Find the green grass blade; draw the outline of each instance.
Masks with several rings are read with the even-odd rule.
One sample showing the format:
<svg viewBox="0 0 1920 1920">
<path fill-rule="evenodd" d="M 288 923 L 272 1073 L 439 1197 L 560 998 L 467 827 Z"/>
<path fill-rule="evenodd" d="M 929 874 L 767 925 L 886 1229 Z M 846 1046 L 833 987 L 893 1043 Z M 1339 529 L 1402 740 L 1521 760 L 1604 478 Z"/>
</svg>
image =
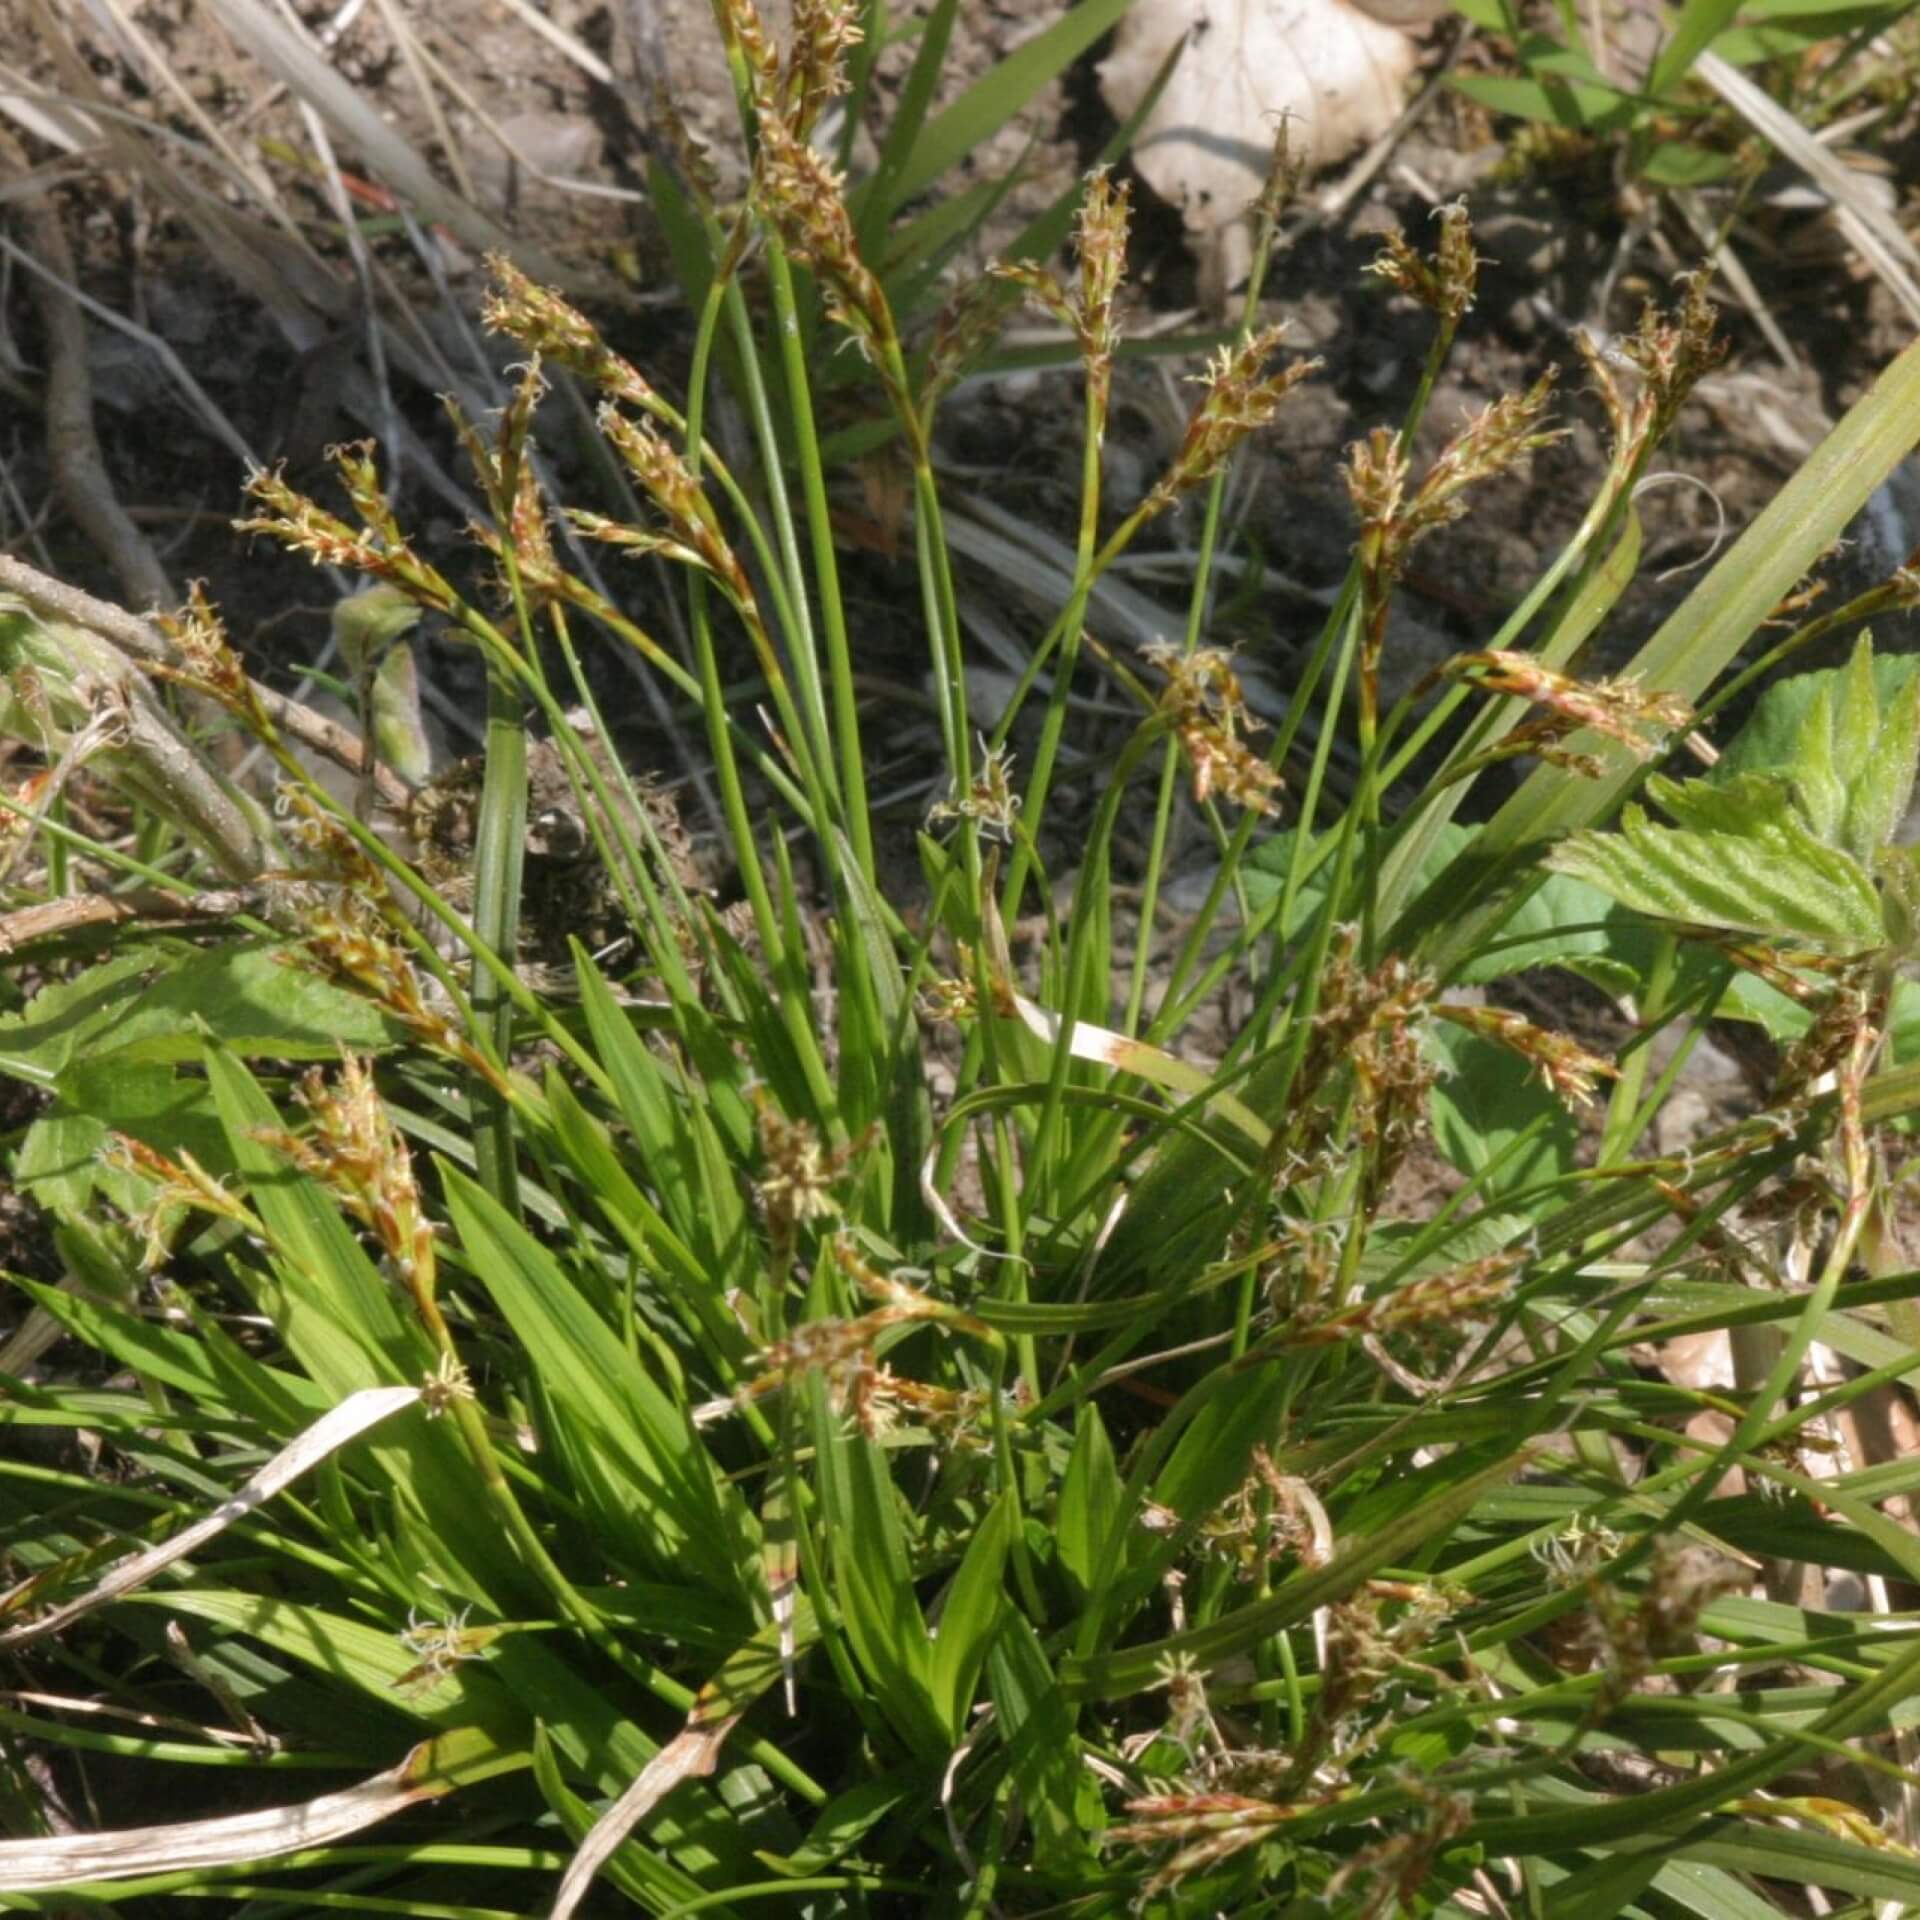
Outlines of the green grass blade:
<svg viewBox="0 0 1920 1920">
<path fill-rule="evenodd" d="M 759 1591 L 756 1527 L 737 1490 L 722 1485 L 688 1419 L 584 1299 L 563 1266 L 478 1185 L 455 1169 L 443 1166 L 449 1212 L 475 1273 L 512 1325 L 549 1410 L 556 1438 L 584 1495 L 617 1536 L 643 1544 L 655 1569 L 690 1574 L 723 1593 L 751 1595 Z"/>
<path fill-rule="evenodd" d="M 944 1715 L 951 1740 L 962 1738 L 972 1717 L 975 1689 L 1005 1609 L 1001 1583 L 1018 1516 L 1015 1503 L 1004 1495 L 992 1505 L 975 1530 L 940 1611 L 938 1635 L 933 1647 L 929 1685 L 937 1709 Z"/>
<path fill-rule="evenodd" d="M 991 137 L 1037 93 L 1115 26 L 1133 0 L 1083 0 L 1071 12 L 1024 42 L 922 130 L 896 176 L 893 191 L 895 206 L 910 200 Z"/>
</svg>

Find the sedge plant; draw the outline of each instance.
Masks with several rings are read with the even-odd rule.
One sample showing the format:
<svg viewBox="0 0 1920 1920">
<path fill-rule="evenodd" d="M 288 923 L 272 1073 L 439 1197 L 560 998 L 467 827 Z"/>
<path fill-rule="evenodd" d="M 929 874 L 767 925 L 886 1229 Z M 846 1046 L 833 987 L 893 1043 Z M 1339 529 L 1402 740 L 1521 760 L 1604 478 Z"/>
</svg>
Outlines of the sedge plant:
<svg viewBox="0 0 1920 1920">
<path fill-rule="evenodd" d="M 1836 1422 L 1912 1376 L 1920 1282 L 1898 1254 L 1894 1131 L 1920 1102 L 1909 986 L 1920 886 L 1897 832 L 1920 756 L 1920 681 L 1864 647 L 1839 675 L 1787 677 L 1744 757 L 1689 774 L 1683 757 L 1721 679 L 1920 428 L 1920 362 L 1900 361 L 1622 675 L 1583 673 L 1580 654 L 1635 572 L 1634 483 L 1718 350 L 1696 286 L 1589 367 L 1613 440 L 1594 508 L 1512 616 L 1400 703 L 1380 699 L 1386 612 L 1409 556 L 1555 433 L 1551 383 L 1499 401 L 1424 458 L 1420 415 L 1473 302 L 1472 233 L 1449 209 L 1431 253 L 1395 239 L 1379 270 L 1433 314 L 1433 351 L 1410 416 L 1352 449 L 1353 568 L 1269 732 L 1206 628 L 1224 473 L 1311 376 L 1249 302 L 1158 485 L 1117 521 L 1099 497 L 1129 206 L 1104 174 L 1085 184 L 1071 276 L 1029 262 L 956 298 L 926 341 L 904 333 L 815 130 L 857 45 L 847 8 L 799 5 L 790 48 L 725 0 L 755 174 L 744 205 L 708 209 L 715 265 L 687 396 L 672 400 L 578 309 L 499 260 L 485 317 L 525 358 L 496 422 L 455 422 L 488 509 L 489 593 L 462 592 L 391 510 L 371 450 L 342 452 L 345 517 L 261 473 L 244 524 L 445 623 L 487 666 L 489 754 L 461 785 L 390 759 L 339 799 L 199 598 L 132 656 L 112 619 L 26 581 L 0 605 L 7 726 L 43 763 L 4 803 L 11 983 L 0 1070 L 43 1096 L 10 1143 L 14 1181 L 46 1214 L 59 1278 L 7 1277 L 27 1317 L 5 1351 L 5 1458 L 4 1905 L 167 1912 L 191 1897 L 274 1911 L 908 1914 L 1780 1913 L 1780 1885 L 1862 1905 L 1920 1899 L 1902 1728 L 1920 1691 L 1920 1633 L 1844 1599 L 1839 1575 L 1890 1600 L 1920 1576 L 1920 1541 L 1887 1509 L 1910 1470 L 1843 1451 Z M 1083 360 L 1085 453 L 1076 576 L 1021 697 L 1053 675 L 1027 758 L 968 712 L 959 582 L 941 529 L 940 398 L 985 350 L 1009 288 L 1060 318 Z M 910 888 L 885 863 L 804 329 L 803 296 L 858 347 L 874 407 L 911 467 L 915 571 L 943 759 Z M 724 912 L 701 892 L 668 809 L 623 766 L 587 670 L 593 648 L 630 648 L 701 716 L 741 899 Z M 1719 1013 L 1766 1022 L 1784 1064 L 1756 1111 L 1662 1151 L 1653 1042 Z M 1184 503 L 1206 528 L 1184 632 L 1136 659 L 1104 642 L 1089 607 L 1103 571 Z M 643 518 L 548 499 L 530 454 L 540 395 L 581 382 Z M 535 970 L 536 760 L 570 783 L 571 867 L 618 935 Z M 1194 924 L 1169 946 L 1112 916 L 1121 825 L 1146 820 L 1143 894 L 1165 892 L 1178 804 L 1204 823 L 1217 874 Z M 1075 678 L 1097 667 L 1133 706 L 1061 901 L 1056 829 Z M 1565 967 L 1630 998 L 1638 1020 L 1618 1059 L 1461 987 Z M 686 657 L 567 566 L 558 519 L 685 584 Z M 269 803 L 227 781 L 162 697 L 172 687 L 225 711 L 276 770 Z M 1702 1332 L 1744 1342 L 1736 1389 L 1690 1388 L 1642 1360 Z M 702 428 L 723 341 L 758 469 L 735 471 Z M 1224 1059 L 1194 1059 L 1183 1037 L 1230 978 L 1252 989 Z M 1395 1176 L 1419 1152 L 1453 1169 L 1443 1202 L 1403 1208 Z M 473 817 L 455 869 L 431 853 L 450 812 Z M 98 1815 L 62 1832 L 41 1782 Z M 744 653 L 768 724 L 730 691 Z"/>
</svg>

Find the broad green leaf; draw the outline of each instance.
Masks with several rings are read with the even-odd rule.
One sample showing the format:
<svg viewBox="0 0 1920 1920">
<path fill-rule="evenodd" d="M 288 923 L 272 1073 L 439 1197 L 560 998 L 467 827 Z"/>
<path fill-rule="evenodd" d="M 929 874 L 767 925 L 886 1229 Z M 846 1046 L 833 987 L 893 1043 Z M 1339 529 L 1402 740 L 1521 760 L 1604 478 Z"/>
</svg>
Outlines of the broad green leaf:
<svg viewBox="0 0 1920 1920">
<path fill-rule="evenodd" d="M 1878 713 L 1874 737 L 1848 783 L 1847 806 L 1841 843 L 1859 859 L 1870 859 L 1894 840 L 1906 815 L 1920 762 L 1920 675 L 1914 675 Z M 1863 637 L 1850 682 L 1863 682 L 1865 695 L 1872 696 L 1869 644 Z"/>
<path fill-rule="evenodd" d="M 1150 1485 L 1147 1497 L 1155 1508 L 1180 1516 L 1211 1514 L 1242 1484 L 1251 1469 L 1253 1448 L 1273 1444 L 1276 1436 L 1275 1396 L 1281 1368 L 1269 1361 L 1204 1381 L 1190 1391 L 1201 1402 Z M 1186 1543 L 1185 1529 L 1114 1537 L 1111 1530 L 1092 1545 L 1096 1554 L 1087 1583 L 1091 1595 L 1078 1624 L 1075 1645 L 1079 1655 L 1091 1657 L 1120 1636 L 1129 1616 L 1155 1589 L 1165 1570 Z M 1123 1502 L 1117 1523 L 1123 1529 L 1136 1524 Z M 1143 1535 L 1150 1545 L 1133 1546 Z"/>
<path fill-rule="evenodd" d="M 127 1009 L 169 960 L 166 950 L 134 945 L 76 976 L 44 987 L 19 1011 L 0 1018 L 0 1073 L 44 1087 L 51 1087 L 60 1071 L 116 1026 Z"/>
<path fill-rule="evenodd" d="M 1713 52 L 1733 66 L 1744 66 L 1795 56 L 1838 37 L 1869 36 L 1881 30 L 1890 13 L 1905 12 L 1908 0 L 1897 0 L 1894 7 L 1848 1 L 1828 12 L 1817 11 L 1813 6 L 1796 4 L 1793 10 L 1738 26 L 1722 34 L 1713 47 Z"/>
<path fill-rule="evenodd" d="M 1637 1910 L 1632 1905 L 1653 1882 L 1662 1867 L 1663 1853 L 1650 1850 L 1615 1853 L 1590 1862 L 1553 1886 L 1553 1909 L 1558 1920 L 1615 1920 L 1616 1916 Z"/>
<path fill-rule="evenodd" d="M 374 1052 L 393 1044 L 394 1028 L 367 999 L 336 986 L 306 967 L 281 942 L 245 941 L 202 950 L 185 945 L 155 945 L 116 957 L 39 996 L 19 1015 L 0 1022 L 0 1071 L 55 1071 L 100 1052 L 130 1062 L 197 1060 L 203 1036 L 210 1035 L 243 1057 L 336 1060 L 342 1047 Z"/>
<path fill-rule="evenodd" d="M 1678 187 L 1695 187 L 1713 184 L 1732 176 L 1739 164 L 1737 157 L 1678 140 L 1658 142 L 1651 147 L 1639 169 L 1641 177 L 1657 186 Z"/>
<path fill-rule="evenodd" d="M 482 1725 L 504 1741 L 523 1740 L 532 1732 L 530 1703 L 518 1702 L 501 1686 L 493 1670 L 493 1654 L 501 1642 L 499 1634 L 476 1636 L 473 1658 L 450 1662 L 438 1674 L 421 1674 L 421 1656 L 399 1632 L 320 1607 L 242 1591 L 188 1588 L 127 1595 L 112 1606 L 149 1605 L 248 1635 L 359 1693 L 383 1710 L 437 1726 Z"/>
<path fill-rule="evenodd" d="M 1428 1094 L 1435 1144 L 1450 1163 L 1472 1179 L 1484 1180 L 1483 1203 L 1492 1204 L 1573 1169 L 1580 1130 L 1567 1108 L 1523 1057 L 1491 1040 L 1444 1021 L 1432 1021 L 1424 1031 L 1423 1045 L 1447 1070 Z"/>
<path fill-rule="evenodd" d="M 1748 776 L 1725 787 L 1649 783 L 1660 803 L 1692 824 L 1672 829 L 1655 825 L 1640 805 L 1628 805 L 1617 833 L 1577 832 L 1548 855 L 1551 869 L 1584 880 L 1629 908 L 1652 917 L 1774 937 L 1797 936 L 1850 955 L 1884 945 L 1885 930 L 1874 882 L 1855 858 L 1818 840 L 1784 801 L 1784 787 L 1763 776 Z"/>
<path fill-rule="evenodd" d="M 93 1053 L 69 1065 L 57 1075 L 55 1103 L 30 1126 L 14 1163 L 15 1182 L 51 1211 L 76 1215 L 87 1210 L 101 1194 L 125 1215 L 138 1214 L 149 1202 L 152 1184 L 138 1172 L 106 1166 L 100 1158 L 112 1134 L 123 1133 L 176 1159 L 184 1149 L 210 1169 L 226 1162 L 225 1135 L 204 1080 L 179 1074 L 168 1064 L 129 1062 L 117 1054 Z"/>
<path fill-rule="evenodd" d="M 659 1748 L 637 1723 L 629 1704 L 575 1672 L 544 1643 L 550 1637 L 514 1625 L 468 1627 L 474 1657 L 451 1661 L 444 1672 L 421 1674 L 421 1655 L 408 1645 L 401 1628 L 382 1627 L 321 1608 L 245 1592 L 183 1589 L 128 1596 L 114 1606 L 146 1606 L 213 1622 L 260 1642 L 364 1696 L 367 1704 L 433 1725 L 477 1725 L 505 1748 L 530 1748 L 536 1721 L 545 1729 L 573 1777 L 611 1795 L 623 1791 Z M 707 1790 L 696 1785 L 655 1812 L 648 1837 L 694 1872 L 740 1861 L 742 1852 L 734 1823 L 718 1817 Z"/>
<path fill-rule="evenodd" d="M 1543 966 L 1562 966 L 1614 994 L 1637 992 L 1653 956 L 1655 937 L 1644 923 L 1598 889 L 1569 875 L 1549 874 L 1507 920 L 1498 939 L 1464 965 L 1455 977 L 1462 984 L 1478 984 Z M 1284 885 L 1297 835 L 1290 829 L 1269 834 L 1257 842 L 1241 867 L 1249 903 L 1256 911 L 1268 907 Z M 1475 828 L 1449 820 L 1425 837 L 1420 865 L 1406 879 L 1415 893 L 1438 877 L 1457 854 L 1472 842 Z M 1283 943 L 1297 938 L 1323 911 L 1331 864 L 1323 861 L 1312 867 L 1296 893 L 1293 911 L 1279 933 Z"/>
<path fill-rule="evenodd" d="M 1851 660 L 1846 667 L 1796 674 L 1773 682 L 1761 693 L 1750 716 L 1725 747 L 1709 779 L 1718 784 L 1744 773 L 1790 773 L 1806 752 L 1803 733 L 1813 704 L 1855 671 Z M 1872 655 L 1871 671 L 1880 706 L 1885 709 L 1920 672 L 1920 657 L 1880 652 Z"/>
<path fill-rule="evenodd" d="M 1540 123 L 1596 133 L 1615 131 L 1630 125 L 1638 110 L 1635 100 L 1612 89 L 1557 80 L 1542 81 L 1518 76 L 1482 74 L 1460 75 L 1449 75 L 1447 84 L 1489 110 Z"/>
<path fill-rule="evenodd" d="M 600 1864 L 600 1873 L 607 1883 L 644 1910 L 659 1911 L 698 1901 L 701 1883 L 677 1872 L 668 1862 L 630 1837 L 617 1846 Z M 556 1746 L 542 1726 L 532 1746 L 534 1782 L 568 1838 L 576 1847 L 588 1836 L 599 1816 L 594 1808 L 568 1785 Z"/>
<path fill-rule="evenodd" d="M 269 1235 L 273 1259 L 264 1266 L 233 1253 L 228 1264 L 237 1281 L 249 1290 L 291 1355 L 330 1399 L 338 1401 L 360 1387 L 422 1380 L 434 1372 L 434 1352 L 423 1331 L 399 1310 L 396 1298 L 326 1191 L 263 1142 L 261 1135 L 285 1130 L 285 1122 L 243 1063 L 219 1046 L 208 1046 L 205 1069 L 227 1132 L 230 1156 Z M 479 1476 L 450 1422 L 433 1422 L 418 1408 L 386 1424 L 363 1445 L 393 1491 L 396 1530 L 417 1514 L 427 1527 L 411 1537 L 433 1559 L 427 1570 L 453 1596 L 498 1604 L 525 1579 L 504 1540 L 493 1529 L 435 1525 L 433 1517 L 486 1511 Z"/>
</svg>

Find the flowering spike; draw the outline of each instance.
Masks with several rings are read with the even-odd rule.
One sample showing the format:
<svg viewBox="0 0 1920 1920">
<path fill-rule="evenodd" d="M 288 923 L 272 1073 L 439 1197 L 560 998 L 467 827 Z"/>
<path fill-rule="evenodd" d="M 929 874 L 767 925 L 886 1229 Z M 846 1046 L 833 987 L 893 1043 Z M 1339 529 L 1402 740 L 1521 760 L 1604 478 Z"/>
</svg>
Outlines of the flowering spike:
<svg viewBox="0 0 1920 1920">
<path fill-rule="evenodd" d="M 1180 449 L 1139 512 L 1143 520 L 1170 507 L 1186 492 L 1210 479 L 1244 438 L 1270 424 L 1286 394 L 1323 364 L 1319 359 L 1292 362 L 1273 375 L 1264 371 L 1287 331 L 1281 323 L 1257 331 L 1233 347 L 1222 347 L 1197 381 L 1207 389 L 1188 421 Z"/>
<path fill-rule="evenodd" d="M 1554 1092 L 1571 1106 L 1591 1104 L 1597 1079 L 1618 1077 L 1618 1069 L 1612 1062 L 1584 1048 L 1569 1037 L 1538 1026 L 1515 1013 L 1497 1008 L 1448 1003 L 1434 1009 L 1437 1016 L 1507 1047 L 1535 1065 Z"/>
<path fill-rule="evenodd" d="M 1479 260 L 1473 248 L 1470 218 L 1463 200 L 1434 209 L 1441 235 L 1431 258 L 1421 256 L 1397 229 L 1387 235 L 1382 252 L 1367 269 L 1436 314 L 1449 335 L 1474 304 Z"/>
<path fill-rule="evenodd" d="M 1214 792 L 1245 809 L 1265 813 L 1274 811 L 1273 794 L 1283 784 L 1279 772 L 1250 750 L 1241 736 L 1261 727 L 1247 710 L 1243 689 L 1224 652 L 1204 647 L 1185 655 L 1168 643 L 1158 643 L 1143 650 L 1146 658 L 1169 677 L 1159 702 L 1191 764 L 1195 804 L 1204 804 Z"/>
</svg>

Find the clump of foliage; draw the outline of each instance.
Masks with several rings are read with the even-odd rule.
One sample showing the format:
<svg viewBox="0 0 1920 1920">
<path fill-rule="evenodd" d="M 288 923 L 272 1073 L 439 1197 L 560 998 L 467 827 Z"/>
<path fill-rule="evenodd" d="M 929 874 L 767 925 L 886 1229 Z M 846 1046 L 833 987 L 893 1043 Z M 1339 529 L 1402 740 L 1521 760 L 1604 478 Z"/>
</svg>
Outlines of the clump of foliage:
<svg viewBox="0 0 1920 1920">
<path fill-rule="evenodd" d="M 1750 189 L 1769 156 L 1696 80 L 1702 55 L 1763 75 L 1802 123 L 1816 128 L 1874 91 L 1910 92 L 1910 52 L 1892 37 L 1912 13 L 1906 0 L 1871 0 L 1831 7 L 1807 7 L 1798 0 L 1689 0 L 1674 12 L 1656 50 L 1645 56 L 1620 43 L 1619 24 L 1569 8 L 1530 10 L 1507 0 L 1454 0 L 1463 18 L 1506 44 L 1517 72 L 1460 74 L 1451 83 L 1469 98 L 1497 113 L 1514 116 L 1539 137 L 1532 147 L 1545 157 L 1560 142 L 1599 142 L 1613 152 L 1622 175 L 1658 189 L 1685 189 L 1733 180 Z"/>
<path fill-rule="evenodd" d="M 1863 648 L 1842 675 L 1787 681 L 1747 754 L 1697 781 L 1654 772 L 1710 713 L 1709 689 L 1920 429 L 1920 365 L 1897 366 L 1622 677 L 1582 676 L 1577 656 L 1636 568 L 1635 484 L 1718 348 L 1697 286 L 1588 368 L 1613 451 L 1590 514 L 1505 625 L 1393 706 L 1379 694 L 1388 607 L 1410 556 L 1553 434 L 1550 384 L 1499 401 L 1420 464 L 1415 430 L 1474 293 L 1472 236 L 1451 210 L 1430 257 L 1395 239 L 1378 270 L 1434 317 L 1427 374 L 1409 417 L 1353 448 L 1354 565 L 1275 730 L 1260 731 L 1204 620 L 1226 466 L 1309 374 L 1253 316 L 1209 366 L 1170 468 L 1110 529 L 1099 496 L 1128 200 L 1102 173 L 1085 185 L 1071 276 L 1028 263 L 960 295 L 924 340 L 906 335 L 813 132 L 851 46 L 845 9 L 803 5 L 784 54 L 738 0 L 724 10 L 757 159 L 749 204 L 702 211 L 716 264 L 684 406 L 561 300 L 499 261 L 486 316 L 527 358 L 497 421 L 459 426 L 487 504 L 496 593 L 464 596 L 408 536 L 365 449 L 340 456 L 351 519 L 260 475 L 248 528 L 376 583 L 355 656 L 376 741 L 384 655 L 417 607 L 478 648 L 491 681 L 489 752 L 469 787 L 471 884 L 448 885 L 407 828 L 459 808 L 387 759 L 337 800 L 197 600 L 141 667 L 45 594 L 0 610 L 8 724 L 45 762 L 6 802 L 15 1005 L 0 1024 L 0 1069 L 50 1096 L 14 1146 L 14 1177 L 53 1217 L 62 1284 L 10 1276 L 65 1364 L 5 1381 L 10 1421 L 91 1446 L 0 1461 L 11 1568 L 0 1641 L 30 1682 L 0 1714 L 21 1818 L 32 1750 L 68 1777 L 111 1763 L 105 1813 L 223 1767 L 285 1775 L 268 1814 L 222 1811 L 168 1829 L 0 1842 L 9 1906 L 220 1898 L 482 1917 L 619 1898 L 655 1914 L 734 1913 L 1771 1912 L 1780 1881 L 1874 1902 L 1920 1898 L 1920 1863 L 1879 1825 L 1874 1789 L 1914 1783 L 1885 1737 L 1915 1695 L 1920 1652 L 1906 1624 L 1755 1591 L 1782 1564 L 1920 1579 L 1920 1541 L 1881 1510 L 1903 1470 L 1813 1461 L 1828 1416 L 1910 1371 L 1915 1279 L 1889 1257 L 1885 1131 L 1920 1104 L 1905 983 L 1920 890 L 1894 830 L 1913 785 L 1919 696 Z M 1026 765 L 972 723 L 934 449 L 940 395 L 986 346 L 1009 289 L 1067 325 L 1085 372 L 1085 494 L 1075 582 L 1021 693 L 1052 679 Z M 912 474 L 914 548 L 945 763 L 913 901 L 884 887 L 805 341 L 815 324 L 852 336 Z M 1101 658 L 1138 717 L 1101 793 L 1070 897 L 1029 957 L 1010 936 L 1036 897 L 1093 584 L 1148 524 L 1189 501 L 1204 528 L 1188 630 L 1146 659 Z M 586 644 L 632 647 L 701 713 L 743 902 L 723 915 L 691 882 L 672 823 L 591 726 Z M 558 981 L 521 970 L 531 758 L 564 770 L 582 850 L 625 932 Z M 1648 1085 L 1654 1039 L 1717 1011 L 1765 1020 L 1789 1051 L 1766 1109 L 1669 1154 L 1643 1145 L 1685 1052 Z M 645 512 L 615 517 L 546 498 L 530 450 L 541 394 L 580 380 Z M 1620 1059 L 1456 988 L 1554 965 L 1632 995 L 1639 1026 Z M 686 660 L 567 567 L 557 517 L 588 537 L 686 576 Z M 1182 780 L 1218 846 L 1211 896 L 1170 954 L 1151 935 Z M 1635 1356 L 1708 1330 L 1746 1332 L 1761 1360 L 1729 1395 L 1649 1377 Z M 270 808 L 197 749 L 165 686 L 236 720 L 279 771 Z M 1125 955 L 1111 913 L 1115 829 L 1145 797 L 1142 933 Z M 721 338 L 762 471 L 732 471 L 702 429 Z M 1215 1065 L 1188 1058 L 1182 1034 L 1229 975 L 1253 982 L 1253 1009 Z M 1444 1206 L 1401 1215 L 1394 1175 L 1428 1144 L 1459 1173 Z M 1487 768 L 1532 765 L 1482 825 L 1459 816 Z M 732 644 L 751 649 L 771 727 L 729 685 Z M 1857 1369 L 1813 1392 L 1802 1366 L 1816 1342 Z M 1911 603 L 1904 571 L 1845 614 Z M 1772 643 L 1777 663 L 1839 614 Z"/>
</svg>

